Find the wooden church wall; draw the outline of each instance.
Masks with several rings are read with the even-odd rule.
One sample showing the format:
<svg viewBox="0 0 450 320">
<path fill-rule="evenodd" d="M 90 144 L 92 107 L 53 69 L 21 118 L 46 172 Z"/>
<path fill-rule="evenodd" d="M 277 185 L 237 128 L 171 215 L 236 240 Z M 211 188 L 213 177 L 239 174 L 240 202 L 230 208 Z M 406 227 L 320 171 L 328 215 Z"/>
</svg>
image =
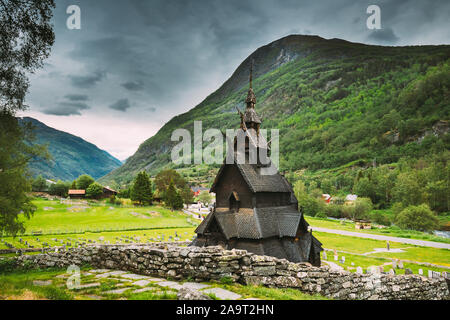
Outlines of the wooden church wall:
<svg viewBox="0 0 450 320">
<path fill-rule="evenodd" d="M 286 206 L 290 204 L 290 194 L 288 193 L 272 192 L 262 192 L 256 194 L 256 207 L 260 208 L 265 207 L 282 206 Z"/>
<path fill-rule="evenodd" d="M 226 165 L 222 173 L 220 180 L 216 188 L 216 206 L 229 208 L 229 197 L 232 192 L 235 191 L 238 193 L 241 208 L 253 208 L 252 199 L 252 194 L 244 179 L 238 169 L 235 165 Z"/>
</svg>

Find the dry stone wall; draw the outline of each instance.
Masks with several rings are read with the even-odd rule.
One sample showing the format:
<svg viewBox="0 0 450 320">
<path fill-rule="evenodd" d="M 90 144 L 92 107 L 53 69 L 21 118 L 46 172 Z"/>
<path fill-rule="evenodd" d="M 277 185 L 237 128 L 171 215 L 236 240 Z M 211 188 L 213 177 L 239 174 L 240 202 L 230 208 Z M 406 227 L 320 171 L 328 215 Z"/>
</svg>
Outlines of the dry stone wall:
<svg viewBox="0 0 450 320">
<path fill-rule="evenodd" d="M 163 244 L 144 245 L 100 245 L 69 249 L 70 250 L 34 255 L 24 255 L 15 258 L 14 263 L 16 267 L 37 267 L 41 268 L 58 267 L 66 267 L 74 264 L 80 266 L 88 263 L 93 267 L 123 270 L 146 275 L 157 276 L 176 279 L 188 279 L 198 281 L 220 280 L 226 276 L 232 281 L 244 284 L 252 284 L 283 288 L 295 288 L 307 293 L 318 294 L 338 299 L 449 299 L 448 287 L 445 279 L 431 279 L 416 275 L 358 274 L 345 271 L 338 271 L 330 270 L 327 266 L 321 267 L 314 267 L 309 264 L 292 263 L 285 260 L 267 256 L 259 256 L 243 250 L 224 250 L 220 247 L 185 247 Z"/>
</svg>

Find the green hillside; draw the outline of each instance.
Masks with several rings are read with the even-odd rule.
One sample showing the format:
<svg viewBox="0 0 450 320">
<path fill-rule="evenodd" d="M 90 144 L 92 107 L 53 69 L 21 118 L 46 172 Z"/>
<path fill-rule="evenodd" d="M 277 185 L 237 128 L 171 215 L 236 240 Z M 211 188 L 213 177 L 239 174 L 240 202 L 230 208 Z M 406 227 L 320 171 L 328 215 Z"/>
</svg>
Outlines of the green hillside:
<svg viewBox="0 0 450 320">
<path fill-rule="evenodd" d="M 293 35 L 283 38 L 258 49 L 245 60 L 222 86 L 193 109 L 170 120 L 157 134 L 141 144 L 137 152 L 122 166 L 103 177 L 101 181 L 111 183 L 126 184 L 143 168 L 152 174 L 164 167 L 171 167 L 170 152 L 174 144 L 170 140 L 172 131 L 179 128 L 193 129 L 193 120 L 203 120 L 203 130 L 210 128 L 228 129 L 239 127 L 239 118 L 234 107 L 244 109 L 250 61 L 254 59 L 254 81 L 253 86 L 257 99 L 256 109 L 263 119 L 262 127 L 266 129 L 280 128 L 280 140 L 281 170 L 291 172 L 306 169 L 313 172 L 345 167 L 368 167 L 374 163 L 381 164 L 395 163 L 401 158 L 418 158 L 449 150 L 450 142 L 448 133 L 449 127 L 450 45 L 436 46 L 385 47 L 353 43 L 337 39 L 326 40 L 316 36 Z M 210 182 L 215 170 L 205 166 L 180 169 L 189 177 L 199 182 Z"/>
<path fill-rule="evenodd" d="M 48 150 L 52 158 L 50 161 L 39 159 L 31 160 L 29 166 L 31 172 L 33 176 L 42 175 L 45 179 L 62 180 L 73 180 L 83 174 L 88 174 L 96 179 L 103 176 L 121 165 L 121 162 L 105 151 L 101 150 L 94 145 L 76 136 L 49 127 L 35 119 L 27 117 L 19 119 L 20 124 L 31 122 L 34 128 L 33 132 L 36 138 L 35 143 L 48 146 Z"/>
</svg>

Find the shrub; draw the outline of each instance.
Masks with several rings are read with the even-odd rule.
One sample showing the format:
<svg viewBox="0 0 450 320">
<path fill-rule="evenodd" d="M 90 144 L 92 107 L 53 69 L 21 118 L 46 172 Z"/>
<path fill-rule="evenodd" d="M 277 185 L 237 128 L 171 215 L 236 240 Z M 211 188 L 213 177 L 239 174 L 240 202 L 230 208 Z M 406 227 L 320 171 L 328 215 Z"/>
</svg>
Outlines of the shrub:
<svg viewBox="0 0 450 320">
<path fill-rule="evenodd" d="M 86 195 L 88 198 L 97 199 L 103 194 L 103 186 L 95 182 L 91 184 L 90 184 L 86 191 Z"/>
<path fill-rule="evenodd" d="M 413 230 L 429 232 L 434 230 L 439 227 L 439 220 L 426 204 L 422 204 L 418 206 L 409 206 L 400 213 L 396 218 L 395 222 L 400 228 L 405 229 L 413 229 Z"/>
</svg>

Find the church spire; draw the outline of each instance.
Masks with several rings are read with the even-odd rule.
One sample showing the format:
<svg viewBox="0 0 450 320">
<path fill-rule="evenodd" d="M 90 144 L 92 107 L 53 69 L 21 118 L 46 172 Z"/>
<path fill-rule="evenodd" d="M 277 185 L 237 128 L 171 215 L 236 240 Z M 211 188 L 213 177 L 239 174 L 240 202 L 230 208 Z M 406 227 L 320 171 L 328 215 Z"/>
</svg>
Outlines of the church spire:
<svg viewBox="0 0 450 320">
<path fill-rule="evenodd" d="M 246 99 L 247 109 L 250 108 L 254 108 L 254 107 L 256 103 L 256 97 L 254 93 L 252 88 L 253 72 L 253 58 L 251 61 L 250 69 L 250 73 L 249 82 L 250 84 L 247 97 Z"/>
</svg>

